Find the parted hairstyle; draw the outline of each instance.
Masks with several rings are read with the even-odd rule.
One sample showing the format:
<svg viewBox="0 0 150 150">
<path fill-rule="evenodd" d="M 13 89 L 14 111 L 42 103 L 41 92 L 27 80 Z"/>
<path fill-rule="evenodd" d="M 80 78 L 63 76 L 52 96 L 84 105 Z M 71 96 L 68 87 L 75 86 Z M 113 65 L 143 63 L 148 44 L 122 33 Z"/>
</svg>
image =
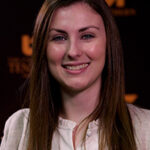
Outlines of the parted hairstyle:
<svg viewBox="0 0 150 150">
<path fill-rule="evenodd" d="M 35 25 L 33 35 L 33 53 L 32 66 L 30 75 L 29 80 L 29 98 L 30 102 L 29 106 L 30 110 L 29 121 L 29 129 L 28 150 L 50 150 L 52 145 L 52 140 L 53 134 L 58 125 L 58 120 L 60 112 L 62 107 L 61 96 L 59 87 L 59 83 L 54 79 L 50 72 L 48 68 L 48 64 L 46 55 L 46 51 L 51 20 L 53 14 L 58 8 L 62 7 L 66 7 L 73 4 L 78 2 L 82 2 L 88 4 L 92 8 L 100 15 L 102 16 L 104 22 L 106 33 L 106 60 L 102 75 L 101 95 L 99 99 L 99 103 L 94 111 L 90 115 L 93 120 L 99 119 L 99 150 L 103 150 L 107 146 L 109 150 L 136 150 L 136 145 L 134 136 L 134 132 L 132 122 L 129 111 L 124 99 L 124 68 L 122 51 L 122 47 L 121 43 L 120 38 L 116 24 L 109 8 L 104 0 L 45 0 L 38 14 Z M 100 129 L 101 131 L 101 137 L 100 134 Z"/>
</svg>

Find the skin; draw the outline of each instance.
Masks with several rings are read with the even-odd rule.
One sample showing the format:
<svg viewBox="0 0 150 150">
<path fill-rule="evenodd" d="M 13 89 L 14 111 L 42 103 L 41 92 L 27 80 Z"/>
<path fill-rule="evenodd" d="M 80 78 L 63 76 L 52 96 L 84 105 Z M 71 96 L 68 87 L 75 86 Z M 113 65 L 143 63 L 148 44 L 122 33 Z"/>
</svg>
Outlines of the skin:
<svg viewBox="0 0 150 150">
<path fill-rule="evenodd" d="M 106 36 L 105 29 L 102 17 L 96 12 L 87 4 L 80 2 L 71 5 L 66 7 L 62 7 L 56 10 L 52 18 L 50 26 L 49 39 L 47 46 L 47 54 L 48 64 L 49 70 L 54 77 L 58 82 L 60 84 L 62 96 L 63 106 L 63 110 L 61 114 L 60 114 L 63 118 L 71 120 L 78 124 L 92 112 L 98 104 L 100 97 L 101 81 L 101 77 L 105 62 L 106 48 Z M 76 139 L 76 146 L 79 142 L 81 137 L 82 132 L 73 134 L 79 134 L 78 139 Z"/>
</svg>

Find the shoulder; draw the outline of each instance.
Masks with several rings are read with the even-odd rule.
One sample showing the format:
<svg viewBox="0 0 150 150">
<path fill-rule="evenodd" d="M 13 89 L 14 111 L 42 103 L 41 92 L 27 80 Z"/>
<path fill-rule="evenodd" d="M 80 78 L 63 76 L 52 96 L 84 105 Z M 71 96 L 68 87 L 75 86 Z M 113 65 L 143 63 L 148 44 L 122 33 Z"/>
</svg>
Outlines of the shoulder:
<svg viewBox="0 0 150 150">
<path fill-rule="evenodd" d="M 149 150 L 150 148 L 150 110 L 141 108 L 133 105 L 132 104 L 128 104 L 128 108 L 130 113 L 133 126 L 134 133 L 137 144 L 138 150 L 144 149 L 145 150 Z"/>
<path fill-rule="evenodd" d="M 141 121 L 142 124 L 147 123 L 150 125 L 150 110 L 141 108 L 132 104 L 129 104 L 127 105 L 131 116 L 131 119 L 134 121 L 136 121 L 140 123 Z"/>
<path fill-rule="evenodd" d="M 28 128 L 29 109 L 22 109 L 20 110 L 19 110 L 11 115 L 7 120 L 5 124 L 4 133 L 1 144 L 0 150 L 15 150 L 17 146 L 18 147 L 20 143 L 25 143 L 26 139 L 26 138 L 28 135 L 28 130 L 27 130 Z"/>
<path fill-rule="evenodd" d="M 17 111 L 10 116 L 6 122 L 5 127 L 6 129 L 9 125 L 10 128 L 13 128 L 13 125 L 15 127 L 16 126 L 20 126 L 28 121 L 29 115 L 29 109 L 21 109 Z"/>
</svg>

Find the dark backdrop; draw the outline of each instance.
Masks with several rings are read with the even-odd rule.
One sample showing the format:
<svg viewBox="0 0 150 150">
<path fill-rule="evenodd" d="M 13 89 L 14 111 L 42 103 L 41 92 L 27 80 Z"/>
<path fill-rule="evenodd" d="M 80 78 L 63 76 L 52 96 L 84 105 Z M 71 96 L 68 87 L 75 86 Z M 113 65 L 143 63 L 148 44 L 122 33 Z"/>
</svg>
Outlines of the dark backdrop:
<svg viewBox="0 0 150 150">
<path fill-rule="evenodd" d="M 30 57 L 26 50 L 31 51 L 31 38 L 32 32 L 36 16 L 41 5 L 43 1 L 41 0 L 37 1 L 23 0 L 14 0 L 12 1 L 9 0 L 1 2 L 0 17 L 0 76 L 0 136 L 2 136 L 3 127 L 6 120 L 9 116 L 17 110 L 20 109 L 23 102 L 19 95 L 19 89 L 25 80 L 27 76 L 30 69 Z M 150 76 L 149 63 L 148 65 L 149 59 L 147 53 L 150 47 L 146 45 L 146 41 L 148 32 L 146 28 L 147 21 L 146 17 L 147 16 L 146 8 L 143 1 L 138 3 L 137 0 L 124 0 L 125 4 L 123 5 L 118 5 L 117 2 L 121 2 L 123 0 L 116 0 L 116 2 L 112 0 L 106 1 L 111 4 L 111 8 L 116 20 L 120 33 L 124 49 L 125 71 L 126 90 L 126 94 L 136 94 L 137 96 L 136 101 L 131 103 L 139 104 L 142 107 L 149 109 L 150 108 L 149 93 L 149 74 Z"/>
</svg>

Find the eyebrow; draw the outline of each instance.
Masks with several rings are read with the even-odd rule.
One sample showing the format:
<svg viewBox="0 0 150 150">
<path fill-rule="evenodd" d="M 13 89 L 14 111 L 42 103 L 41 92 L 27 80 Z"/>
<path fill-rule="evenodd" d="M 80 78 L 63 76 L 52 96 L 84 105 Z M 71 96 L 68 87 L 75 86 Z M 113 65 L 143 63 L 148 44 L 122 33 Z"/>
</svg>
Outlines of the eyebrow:
<svg viewBox="0 0 150 150">
<path fill-rule="evenodd" d="M 84 28 L 79 29 L 79 32 L 83 32 L 91 28 L 95 28 L 95 29 L 99 30 L 99 27 L 95 26 L 91 25 L 93 26 L 82 27 Z M 54 30 L 54 31 L 66 34 L 67 32 L 63 30 L 55 28 L 51 28 L 50 31 L 50 32 Z"/>
<path fill-rule="evenodd" d="M 63 30 L 54 28 L 52 28 L 51 27 L 50 32 L 54 30 L 54 31 L 66 34 L 67 32 Z"/>
<path fill-rule="evenodd" d="M 99 30 L 99 27 L 95 26 L 91 25 L 93 26 L 89 26 L 79 29 L 79 32 L 82 32 L 88 30 L 90 28 L 94 28 L 98 30 Z"/>
</svg>

